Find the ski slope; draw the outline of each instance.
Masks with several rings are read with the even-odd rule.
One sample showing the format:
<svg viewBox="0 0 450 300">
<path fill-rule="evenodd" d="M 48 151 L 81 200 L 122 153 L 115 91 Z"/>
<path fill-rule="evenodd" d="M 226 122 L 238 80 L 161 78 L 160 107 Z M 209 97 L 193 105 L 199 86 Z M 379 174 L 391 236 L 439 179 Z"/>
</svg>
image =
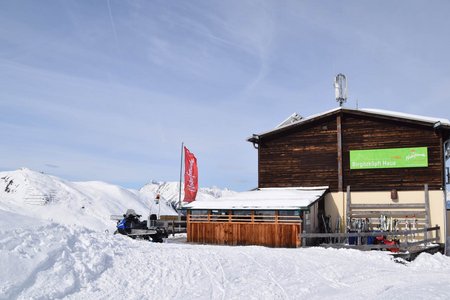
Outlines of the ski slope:
<svg viewBox="0 0 450 300">
<path fill-rule="evenodd" d="M 157 192 L 162 194 L 170 209 L 174 193 L 178 187 L 176 183 L 150 183 L 138 191 L 125 189 L 102 182 L 69 182 L 59 178 L 25 169 L 15 171 L 0 173 L 0 299 L 324 299 L 381 299 L 450 299 L 450 258 L 439 254 L 434 255 L 422 254 L 412 263 L 398 263 L 386 252 L 365 252 L 316 248 L 301 249 L 276 249 L 257 246 L 237 247 L 188 244 L 183 236 L 171 238 L 160 244 L 130 239 L 124 236 L 111 234 L 115 223 L 109 220 L 109 214 L 129 208 L 146 213 Z M 52 194 L 51 201 L 44 205 L 28 204 L 27 196 L 39 193 L 43 195 Z M 201 191 L 201 199 L 222 196 L 233 191 L 213 189 Z"/>
<path fill-rule="evenodd" d="M 383 299 L 450 299 L 450 260 L 447 256 L 422 254 L 414 262 L 402 264 L 394 262 L 386 252 L 361 252 L 354 250 L 337 250 L 316 248 L 302 249 L 275 249 L 256 246 L 236 247 L 187 244 L 181 239 L 174 239 L 162 244 L 133 240 L 123 236 L 115 236 L 105 232 L 97 232 L 81 227 L 64 225 L 17 215 L 0 211 L 1 224 L 0 237 L 0 299 L 222 299 Z M 4 226 L 11 221 L 15 228 Z"/>
</svg>

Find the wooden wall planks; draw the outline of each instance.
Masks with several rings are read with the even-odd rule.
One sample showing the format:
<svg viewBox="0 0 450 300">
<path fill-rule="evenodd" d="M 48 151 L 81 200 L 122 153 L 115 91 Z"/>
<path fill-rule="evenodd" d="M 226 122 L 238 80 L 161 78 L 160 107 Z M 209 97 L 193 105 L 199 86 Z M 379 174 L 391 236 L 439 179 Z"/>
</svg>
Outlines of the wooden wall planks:
<svg viewBox="0 0 450 300">
<path fill-rule="evenodd" d="M 337 153 L 336 148 L 337 141 L 335 116 L 309 126 L 302 127 L 301 129 L 284 132 L 271 138 L 263 139 L 259 145 L 259 187 L 278 187 L 301 186 L 321 186 L 328 185 L 337 190 Z"/>
<path fill-rule="evenodd" d="M 270 223 L 266 224 L 256 223 L 226 223 L 188 222 L 187 238 L 188 242 L 227 245 L 259 245 L 271 247 L 300 247 L 300 242 L 299 234 L 301 231 L 300 224 L 278 224 Z"/>
<path fill-rule="evenodd" d="M 444 184 L 442 173 L 443 172 L 441 143 L 443 138 L 431 126 L 412 122 L 407 122 L 397 119 L 382 118 L 343 111 L 342 116 L 342 144 L 343 186 L 351 185 L 353 191 L 367 191 L 396 189 L 401 190 L 419 190 L 428 182 L 430 189 L 441 189 Z M 260 137 L 258 154 L 259 160 L 258 165 L 259 187 L 290 187 L 297 186 L 308 187 L 328 185 L 333 193 L 339 190 L 337 135 L 337 113 L 314 121 L 301 126 L 295 126 L 291 129 Z M 350 170 L 349 151 L 353 150 L 399 148 L 405 147 L 428 147 L 429 166 L 420 168 L 377 169 L 355 170 Z"/>
<path fill-rule="evenodd" d="M 431 190 L 442 188 L 440 136 L 431 128 L 412 124 L 403 124 L 398 122 L 358 116 L 346 116 L 343 124 L 344 128 L 343 132 L 344 172 L 344 186 L 350 185 L 353 191 L 387 190 L 391 189 L 406 190 L 418 190 L 422 189 L 424 184 L 428 183 Z M 350 170 L 349 150 L 377 149 L 417 147 L 424 147 L 428 147 L 428 167 L 354 170 Z"/>
</svg>

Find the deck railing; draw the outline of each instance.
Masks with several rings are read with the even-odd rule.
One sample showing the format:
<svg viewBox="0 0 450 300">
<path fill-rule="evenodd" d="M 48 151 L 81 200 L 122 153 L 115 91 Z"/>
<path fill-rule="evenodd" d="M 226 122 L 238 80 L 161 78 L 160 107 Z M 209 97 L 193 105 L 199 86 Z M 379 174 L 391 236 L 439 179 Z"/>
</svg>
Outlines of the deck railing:
<svg viewBox="0 0 450 300">
<path fill-rule="evenodd" d="M 306 240 L 309 239 L 322 239 L 325 241 L 319 245 L 326 247 L 339 248 L 349 248 L 362 250 L 383 249 L 396 249 L 396 251 L 415 251 L 424 247 L 428 247 L 434 243 L 439 243 L 440 239 L 439 234 L 440 227 L 437 225 L 433 227 L 414 230 L 390 231 L 378 232 L 358 232 L 336 233 L 301 233 L 299 237 L 303 240 L 302 244 L 303 246 L 307 245 Z M 369 244 L 361 239 L 369 237 L 378 237 L 380 236 L 385 236 L 394 237 L 400 241 L 394 245 L 390 244 Z M 353 243 L 348 243 L 351 238 L 355 239 Z"/>
<path fill-rule="evenodd" d="M 190 213 L 188 216 L 188 222 L 197 223 L 201 223 L 205 222 L 212 223 L 264 223 L 287 224 L 297 224 L 302 221 L 301 216 L 291 215 L 280 215 L 277 211 L 273 214 L 258 214 L 253 211 L 248 214 L 235 214 L 231 213 L 225 214 L 214 214 L 210 213 L 206 214 L 194 214 Z"/>
</svg>

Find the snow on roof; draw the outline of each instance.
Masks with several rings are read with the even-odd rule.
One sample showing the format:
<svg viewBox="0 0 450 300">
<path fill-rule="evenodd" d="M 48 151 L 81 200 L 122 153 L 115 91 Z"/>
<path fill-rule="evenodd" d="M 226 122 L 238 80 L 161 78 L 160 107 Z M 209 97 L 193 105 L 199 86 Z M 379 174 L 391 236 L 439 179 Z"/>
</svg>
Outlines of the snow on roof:
<svg viewBox="0 0 450 300">
<path fill-rule="evenodd" d="M 286 122 L 288 121 L 292 121 L 292 116 L 297 115 L 299 115 L 296 113 L 293 114 L 273 129 L 270 130 L 256 135 L 256 136 L 260 136 L 285 128 L 292 126 L 296 124 L 302 123 L 320 116 L 332 113 L 341 109 L 340 107 L 334 109 L 320 113 L 309 116 L 305 118 L 300 118 L 299 120 L 291 122 Z M 253 137 L 247 139 L 249 140 L 253 138 L 254 138 L 254 134 Z"/>
<path fill-rule="evenodd" d="M 400 118 L 407 119 L 424 122 L 430 123 L 435 124 L 433 123 L 441 122 L 442 125 L 445 125 L 450 126 L 450 122 L 448 119 L 442 118 L 431 117 L 418 115 L 404 113 L 377 109 L 372 109 L 369 108 L 365 109 L 360 109 L 360 111 L 375 114 Z"/>
<path fill-rule="evenodd" d="M 450 120 L 443 118 L 439 118 L 417 115 L 391 111 L 386 110 L 366 108 L 367 109 L 350 109 L 342 107 L 339 107 L 323 112 L 316 114 L 311 115 L 305 118 L 301 118 L 297 120 L 293 119 L 292 116 L 299 115 L 295 113 L 289 117 L 275 128 L 257 135 L 257 136 L 261 136 L 285 128 L 311 120 L 321 116 L 326 115 L 342 110 L 346 111 L 363 112 L 370 114 L 392 117 L 405 119 L 423 122 L 427 123 L 434 124 L 438 122 L 445 126 L 450 126 Z M 251 140 L 252 138 L 247 139 Z"/>
<path fill-rule="evenodd" d="M 224 197 L 210 201 L 192 202 L 184 206 L 184 208 L 191 209 L 250 209 L 273 210 L 290 210 L 308 207 L 318 200 L 324 195 L 328 188 L 328 186 L 320 186 L 322 187 L 304 188 L 306 187 L 284 188 L 264 188 L 251 191 L 237 193 L 234 195 L 228 197 Z"/>
</svg>

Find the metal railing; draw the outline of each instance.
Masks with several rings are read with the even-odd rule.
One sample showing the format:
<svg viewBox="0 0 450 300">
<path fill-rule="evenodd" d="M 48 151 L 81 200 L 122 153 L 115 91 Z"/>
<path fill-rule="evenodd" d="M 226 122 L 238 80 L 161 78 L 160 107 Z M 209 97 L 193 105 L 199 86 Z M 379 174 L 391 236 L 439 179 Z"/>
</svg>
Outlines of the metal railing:
<svg viewBox="0 0 450 300">
<path fill-rule="evenodd" d="M 302 246 L 307 246 L 306 239 L 322 239 L 325 241 L 319 245 L 321 246 L 337 248 L 349 248 L 362 250 L 383 249 L 394 249 L 400 251 L 411 251 L 413 247 L 421 246 L 425 247 L 430 245 L 430 243 L 438 243 L 440 240 L 439 234 L 440 226 L 426 228 L 414 230 L 370 232 L 358 232 L 336 233 L 301 233 L 300 237 L 302 240 Z M 399 242 L 393 245 L 391 244 L 370 244 L 363 240 L 363 238 L 372 237 L 379 237 L 381 236 L 387 236 L 392 237 L 399 241 Z M 352 243 L 348 243 L 352 237 L 354 239 Z"/>
</svg>

